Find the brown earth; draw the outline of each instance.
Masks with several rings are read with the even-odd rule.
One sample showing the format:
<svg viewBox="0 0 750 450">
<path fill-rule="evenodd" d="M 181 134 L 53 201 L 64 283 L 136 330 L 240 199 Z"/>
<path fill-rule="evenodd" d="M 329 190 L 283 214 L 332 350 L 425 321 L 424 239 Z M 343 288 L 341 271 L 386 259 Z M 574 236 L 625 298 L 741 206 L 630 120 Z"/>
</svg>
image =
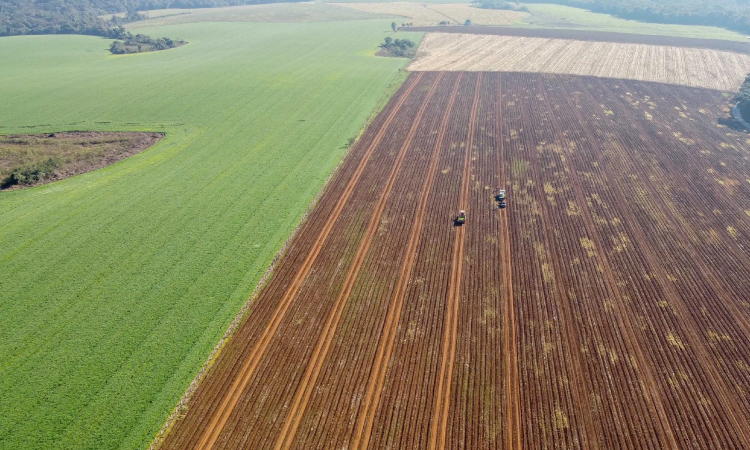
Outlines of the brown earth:
<svg viewBox="0 0 750 450">
<path fill-rule="evenodd" d="M 726 99 L 717 91 L 622 80 L 541 74 L 420 72 L 412 74 L 355 146 L 248 313 L 246 321 L 225 346 L 161 447 L 165 449 L 227 448 L 278 449 L 379 448 L 564 449 L 750 448 L 750 153 L 748 135 L 721 126 Z M 508 208 L 498 210 L 494 197 L 496 185 L 508 190 Z M 459 208 L 468 211 L 464 227 L 452 225 Z"/>
<path fill-rule="evenodd" d="M 711 49 L 740 53 L 750 54 L 750 43 L 715 39 L 703 39 L 609 32 L 557 29 L 547 29 L 477 26 L 436 26 L 431 27 L 402 27 L 398 31 L 411 32 L 426 32 L 495 35 L 506 36 L 546 38 L 551 39 L 564 39 L 584 41 L 625 43 Z"/>
<path fill-rule="evenodd" d="M 42 165 L 51 158 L 58 162 L 53 172 L 46 178 L 32 184 L 7 186 L 6 189 L 18 189 L 57 181 L 113 164 L 128 157 L 136 154 L 152 146 L 164 137 L 164 133 L 144 132 L 108 132 L 74 131 L 32 135 L 0 135 L 0 185 L 16 168 L 26 168 Z"/>
</svg>

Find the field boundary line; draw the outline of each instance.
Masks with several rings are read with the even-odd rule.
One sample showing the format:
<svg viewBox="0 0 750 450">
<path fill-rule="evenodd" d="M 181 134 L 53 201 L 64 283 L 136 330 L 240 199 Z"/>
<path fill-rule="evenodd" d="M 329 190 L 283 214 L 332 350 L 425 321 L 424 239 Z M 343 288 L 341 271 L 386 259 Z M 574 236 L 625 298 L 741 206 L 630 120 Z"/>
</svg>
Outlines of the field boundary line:
<svg viewBox="0 0 750 450">
<path fill-rule="evenodd" d="M 515 324 L 515 311 L 512 280 L 512 263 L 509 228 L 509 220 L 506 214 L 502 214 L 498 208 L 500 231 L 500 236 L 503 242 L 501 249 L 501 257 L 503 292 L 505 299 L 505 311 L 503 317 L 504 338 L 505 386 L 506 442 L 506 450 L 522 450 L 522 445 L 520 395 L 520 386 L 517 351 L 517 336 Z M 498 186 L 508 187 L 505 175 L 505 150 L 502 132 L 503 126 L 502 117 L 502 76 L 498 76 L 500 81 L 497 94 L 496 105 L 496 121 L 498 126 L 496 132 L 499 144 L 496 170 L 499 176 Z"/>
<path fill-rule="evenodd" d="M 188 403 L 229 340 L 243 323 L 250 308 L 275 271 L 282 257 L 284 257 L 292 242 L 307 223 L 310 215 L 322 197 L 326 193 L 348 157 L 366 130 L 380 111 L 387 105 L 386 101 L 372 112 L 358 133 L 329 174 L 321 187 L 309 203 L 292 231 L 279 248 L 269 265 L 259 280 L 248 298 L 230 323 L 226 330 L 193 379 L 164 423 L 151 442 L 147 450 L 159 450 L 175 423 L 183 417 L 188 408 Z M 408 75 L 390 95 L 395 95 L 400 87 L 408 80 Z M 410 92 L 411 88 L 406 88 Z"/>
<path fill-rule="evenodd" d="M 364 449 L 368 447 L 373 425 L 373 419 L 379 405 L 383 385 L 385 380 L 386 367 L 382 365 L 390 360 L 398 324 L 400 320 L 404 298 L 413 267 L 425 215 L 430 192 L 433 184 L 449 118 L 463 73 L 456 78 L 450 98 L 440 125 L 429 167 L 426 181 L 423 187 L 413 226 L 407 246 L 406 256 L 401 268 L 399 278 L 378 347 L 378 351 L 373 366 L 373 371 L 369 379 L 364 401 L 359 414 L 351 447 L 355 450 L 360 448 Z"/>
<path fill-rule="evenodd" d="M 336 205 L 328 221 L 316 240 L 312 248 L 273 314 L 271 320 L 260 337 L 220 405 L 218 411 L 214 412 L 206 430 L 204 430 L 202 439 L 198 443 L 197 448 L 206 449 L 212 448 L 247 384 L 252 376 L 272 337 L 278 328 L 282 319 L 311 268 L 312 264 L 321 250 L 324 243 L 366 167 L 375 148 L 383 138 L 388 127 L 395 116 L 420 80 L 420 73 L 399 100 L 395 108 L 391 112 L 366 152 Z"/>
<path fill-rule="evenodd" d="M 675 300 L 675 313 L 682 323 L 691 346 L 701 358 L 698 362 L 699 367 L 702 367 L 710 381 L 713 383 L 712 387 L 723 402 L 728 416 L 745 448 L 750 448 L 750 425 L 742 419 L 743 415 L 739 406 L 722 376 L 720 371 L 715 365 L 708 350 L 696 334 L 698 328 L 696 322 L 682 298 L 672 285 L 663 281 L 667 278 L 663 266 L 659 264 L 658 257 L 653 253 L 641 228 L 638 224 L 632 227 L 636 238 L 643 249 L 643 253 L 649 264 L 658 274 L 657 280 L 663 291 Z M 675 229 L 674 216 L 662 199 L 648 177 L 644 177 L 643 182 L 656 200 L 657 205 L 669 223 L 671 228 Z M 679 177 L 664 158 L 658 157 L 661 163 L 665 165 L 673 175 Z M 618 99 L 613 100 L 620 105 L 632 119 L 634 114 Z M 632 121 L 645 136 L 649 136 L 637 121 Z M 607 86 L 603 86 L 611 96 L 616 97 Z M 626 206 L 627 213 L 632 217 L 633 212 Z M 628 158 L 635 163 L 628 153 Z"/>
<path fill-rule="evenodd" d="M 658 416 L 657 422 L 672 449 L 679 449 L 672 427 L 666 419 L 666 413 L 657 384 L 650 366 L 635 333 L 635 328 L 630 319 L 629 313 L 623 309 L 622 295 L 613 274 L 611 263 L 605 252 L 601 236 L 597 233 L 590 210 L 584 206 L 587 202 L 583 202 L 581 208 L 587 228 L 595 243 L 595 250 L 599 259 L 602 263 L 603 272 L 607 281 L 604 285 L 611 295 L 620 301 L 614 302 L 617 312 L 618 324 L 626 335 L 628 342 L 636 355 L 638 367 L 642 367 L 649 399 Z M 565 94 L 566 102 L 570 110 L 574 111 L 585 135 L 592 146 L 597 146 L 598 141 L 582 117 L 578 108 L 570 102 L 570 96 L 562 83 L 558 81 L 557 85 Z M 574 167 L 570 172 L 573 180 L 574 190 L 580 190 L 580 180 Z M 619 194 L 615 193 L 619 201 L 624 201 L 619 198 Z"/>
<path fill-rule="evenodd" d="M 287 449 L 291 447 L 297 431 L 323 364 L 327 356 L 341 316 L 375 236 L 388 199 L 402 167 L 404 160 L 418 128 L 421 123 L 424 113 L 443 76 L 442 72 L 436 78 L 415 117 L 411 127 L 397 157 L 396 161 L 379 199 L 372 217 L 338 297 L 335 302 L 330 315 L 311 357 L 311 361 L 297 389 L 282 429 L 274 447 L 275 450 Z"/>
<path fill-rule="evenodd" d="M 448 300 L 447 311 L 445 318 L 443 347 L 440 372 L 437 387 L 437 395 L 432 423 L 430 428 L 428 449 L 432 450 L 445 448 L 448 418 L 457 333 L 459 306 L 459 295 L 462 272 L 465 238 L 465 224 L 458 227 L 454 244 Z M 467 139 L 460 195 L 460 205 L 468 203 L 469 191 L 469 179 L 471 172 L 471 158 L 474 134 L 474 129 L 481 85 L 482 73 L 478 72 L 474 96 L 469 118 Z"/>
</svg>

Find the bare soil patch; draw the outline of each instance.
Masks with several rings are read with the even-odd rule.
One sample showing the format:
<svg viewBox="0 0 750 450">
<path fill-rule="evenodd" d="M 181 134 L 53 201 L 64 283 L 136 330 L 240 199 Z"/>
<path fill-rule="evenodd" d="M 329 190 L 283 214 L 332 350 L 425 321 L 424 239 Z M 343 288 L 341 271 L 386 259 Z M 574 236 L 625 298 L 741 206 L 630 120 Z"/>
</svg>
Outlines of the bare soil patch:
<svg viewBox="0 0 750 450">
<path fill-rule="evenodd" d="M 17 189 L 44 184 L 60 180 L 110 165 L 149 148 L 164 137 L 164 133 L 148 132 L 104 132 L 77 131 L 35 135 L 0 135 L 0 189 Z"/>
</svg>

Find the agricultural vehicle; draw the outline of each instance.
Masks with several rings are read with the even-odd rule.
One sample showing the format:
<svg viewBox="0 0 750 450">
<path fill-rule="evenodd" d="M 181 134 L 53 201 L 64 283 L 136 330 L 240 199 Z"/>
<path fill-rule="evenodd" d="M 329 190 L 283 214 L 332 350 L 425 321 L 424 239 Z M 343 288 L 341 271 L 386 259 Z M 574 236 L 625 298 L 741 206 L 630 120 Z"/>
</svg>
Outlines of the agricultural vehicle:
<svg viewBox="0 0 750 450">
<path fill-rule="evenodd" d="M 496 196 L 495 195 L 495 199 L 498 203 L 498 207 L 502 209 L 506 207 L 506 190 L 502 190 L 498 188 L 498 192 Z"/>
<path fill-rule="evenodd" d="M 463 225 L 466 221 L 466 214 L 464 210 L 460 210 L 458 215 L 454 221 L 454 225 L 459 226 Z"/>
</svg>

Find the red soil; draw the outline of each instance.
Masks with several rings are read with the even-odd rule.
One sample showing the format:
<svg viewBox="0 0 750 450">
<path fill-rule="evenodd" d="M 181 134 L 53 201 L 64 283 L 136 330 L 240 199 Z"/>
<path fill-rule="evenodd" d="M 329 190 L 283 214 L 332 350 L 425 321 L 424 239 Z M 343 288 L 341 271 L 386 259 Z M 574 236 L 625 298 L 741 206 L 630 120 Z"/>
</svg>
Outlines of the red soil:
<svg viewBox="0 0 750 450">
<path fill-rule="evenodd" d="M 247 320 L 226 345 L 162 448 L 328 449 L 333 448 L 592 448 L 750 448 L 750 239 L 750 146 L 745 135 L 717 125 L 725 98 L 713 91 L 629 81 L 532 74 L 423 73 L 412 75 L 356 145 L 249 312 Z M 495 185 L 508 189 L 508 208 L 496 209 Z M 455 228 L 452 221 L 459 209 L 467 210 L 467 224 Z"/>
</svg>

